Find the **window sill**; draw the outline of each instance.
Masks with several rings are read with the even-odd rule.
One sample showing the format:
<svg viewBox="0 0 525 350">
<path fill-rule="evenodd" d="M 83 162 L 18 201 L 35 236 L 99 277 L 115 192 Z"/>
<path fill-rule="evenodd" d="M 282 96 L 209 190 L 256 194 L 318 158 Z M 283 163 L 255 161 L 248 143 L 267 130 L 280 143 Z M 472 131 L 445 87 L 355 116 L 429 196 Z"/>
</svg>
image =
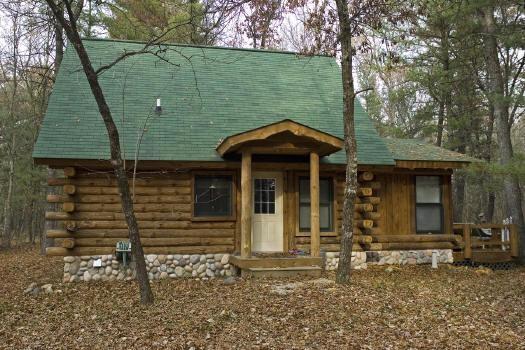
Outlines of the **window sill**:
<svg viewBox="0 0 525 350">
<path fill-rule="evenodd" d="M 199 222 L 208 221 L 215 221 L 230 222 L 238 220 L 236 219 L 237 218 L 232 216 L 224 217 L 219 217 L 214 216 L 210 217 L 193 217 L 192 216 L 191 221 Z"/>
<path fill-rule="evenodd" d="M 325 232 L 321 231 L 320 234 L 320 236 L 329 237 L 335 237 L 339 234 L 336 232 Z M 298 237 L 310 237 L 312 233 L 308 232 L 296 232 L 295 236 Z"/>
</svg>

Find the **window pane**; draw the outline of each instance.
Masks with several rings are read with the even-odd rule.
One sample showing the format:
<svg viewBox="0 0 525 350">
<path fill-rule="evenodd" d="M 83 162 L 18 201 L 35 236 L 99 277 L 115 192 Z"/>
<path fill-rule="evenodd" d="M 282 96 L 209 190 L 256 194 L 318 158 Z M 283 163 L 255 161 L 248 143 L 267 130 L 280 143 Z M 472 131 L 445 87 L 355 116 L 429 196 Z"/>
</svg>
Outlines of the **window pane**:
<svg viewBox="0 0 525 350">
<path fill-rule="evenodd" d="M 440 203 L 441 199 L 440 192 L 440 181 L 439 177 L 435 176 L 416 176 L 416 203 Z"/>
<path fill-rule="evenodd" d="M 254 184 L 254 214 L 275 214 L 275 187 L 276 179 L 255 179 Z"/>
<path fill-rule="evenodd" d="M 333 193 L 332 180 L 328 178 L 320 178 L 320 230 L 325 231 L 333 231 Z M 310 229 L 310 185 L 309 178 L 303 177 L 299 179 L 299 200 L 300 204 L 299 217 L 300 230 L 307 231 Z"/>
<path fill-rule="evenodd" d="M 330 207 L 329 205 L 324 205 L 320 206 L 320 226 L 321 230 L 326 231 L 331 230 L 331 226 L 332 217 Z"/>
<path fill-rule="evenodd" d="M 321 179 L 320 182 L 320 203 L 329 203 L 331 200 L 332 189 L 331 188 L 331 181 L 327 179 Z"/>
<path fill-rule="evenodd" d="M 232 176 L 196 176 L 194 184 L 194 216 L 232 216 Z"/>
<path fill-rule="evenodd" d="M 416 224 L 417 232 L 423 233 L 432 232 L 442 232 L 442 212 L 441 205 L 416 205 Z"/>
<path fill-rule="evenodd" d="M 300 205 L 299 222 L 300 230 L 309 230 L 310 228 L 310 207 L 311 206 L 302 204 Z"/>
<path fill-rule="evenodd" d="M 299 182 L 300 200 L 301 203 L 310 203 L 310 188 L 309 179 L 307 178 L 301 178 Z"/>
</svg>

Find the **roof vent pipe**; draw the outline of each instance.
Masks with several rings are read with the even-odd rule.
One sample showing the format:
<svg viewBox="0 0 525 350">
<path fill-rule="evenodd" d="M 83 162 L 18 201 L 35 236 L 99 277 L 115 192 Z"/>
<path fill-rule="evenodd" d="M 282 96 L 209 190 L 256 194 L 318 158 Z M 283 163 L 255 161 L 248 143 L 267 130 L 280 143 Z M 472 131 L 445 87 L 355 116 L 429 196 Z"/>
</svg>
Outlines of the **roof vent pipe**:
<svg viewBox="0 0 525 350">
<path fill-rule="evenodd" d="M 162 112 L 161 99 L 159 98 L 157 98 L 156 103 L 155 113 L 157 114 L 161 114 Z"/>
</svg>

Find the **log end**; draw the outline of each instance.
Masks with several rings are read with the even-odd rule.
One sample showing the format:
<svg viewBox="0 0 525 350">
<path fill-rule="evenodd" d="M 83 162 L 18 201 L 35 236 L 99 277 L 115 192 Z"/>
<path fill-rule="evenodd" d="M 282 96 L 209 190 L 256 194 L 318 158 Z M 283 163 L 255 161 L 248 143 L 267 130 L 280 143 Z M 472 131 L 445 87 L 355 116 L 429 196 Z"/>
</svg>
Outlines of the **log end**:
<svg viewBox="0 0 525 350">
<path fill-rule="evenodd" d="M 76 174 L 76 169 L 73 167 L 67 167 L 63 169 L 64 176 L 67 177 L 74 177 Z"/>
<path fill-rule="evenodd" d="M 64 202 L 62 206 L 64 212 L 70 213 L 75 211 L 75 203 L 71 202 Z"/>
<path fill-rule="evenodd" d="M 76 190 L 76 189 L 75 185 L 72 185 L 68 184 L 63 186 L 63 192 L 66 194 L 72 195 L 75 194 Z"/>
</svg>

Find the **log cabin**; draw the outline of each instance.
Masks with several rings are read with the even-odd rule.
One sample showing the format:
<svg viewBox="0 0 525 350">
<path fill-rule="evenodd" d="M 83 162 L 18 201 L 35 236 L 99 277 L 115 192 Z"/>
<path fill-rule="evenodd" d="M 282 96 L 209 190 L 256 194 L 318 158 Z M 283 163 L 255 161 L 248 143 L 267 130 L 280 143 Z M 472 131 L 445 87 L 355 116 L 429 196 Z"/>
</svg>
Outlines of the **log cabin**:
<svg viewBox="0 0 525 350">
<path fill-rule="evenodd" d="M 191 276 L 204 277 L 222 276 L 241 271 L 244 275 L 319 274 L 321 269 L 335 269 L 338 265 L 345 173 L 343 134 L 341 72 L 335 58 L 326 56 L 302 56 L 293 52 L 180 45 L 162 45 L 142 54 L 130 55 L 100 74 L 100 82 L 118 128 L 141 235 L 151 278 Z M 360 104 L 355 100 L 355 123 L 359 183 L 354 215 L 353 263 L 355 268 L 366 268 L 367 264 L 430 263 L 433 253 L 441 263 L 473 258 L 470 233 L 473 225 L 454 226 L 451 180 L 454 169 L 461 168 L 476 160 L 466 156 L 416 140 L 382 138 Z M 57 170 L 61 175 L 48 178 L 48 185 L 55 189 L 46 197 L 58 209 L 46 212 L 46 220 L 58 222 L 46 235 L 55 242 L 47 250 L 47 254 L 65 256 L 65 281 L 130 277 L 117 268 L 116 243 L 127 240 L 127 228 L 121 208 L 118 190 L 109 162 L 109 143 L 105 128 L 74 49 L 67 48 L 33 152 L 34 162 Z M 143 50 L 144 43 L 117 40 L 85 39 L 84 43 L 94 65 L 100 68 L 127 53 Z M 495 238 L 493 246 L 505 246 L 504 257 L 509 259 L 517 253 L 515 231 L 510 225 L 511 236 L 506 242 Z"/>
</svg>

